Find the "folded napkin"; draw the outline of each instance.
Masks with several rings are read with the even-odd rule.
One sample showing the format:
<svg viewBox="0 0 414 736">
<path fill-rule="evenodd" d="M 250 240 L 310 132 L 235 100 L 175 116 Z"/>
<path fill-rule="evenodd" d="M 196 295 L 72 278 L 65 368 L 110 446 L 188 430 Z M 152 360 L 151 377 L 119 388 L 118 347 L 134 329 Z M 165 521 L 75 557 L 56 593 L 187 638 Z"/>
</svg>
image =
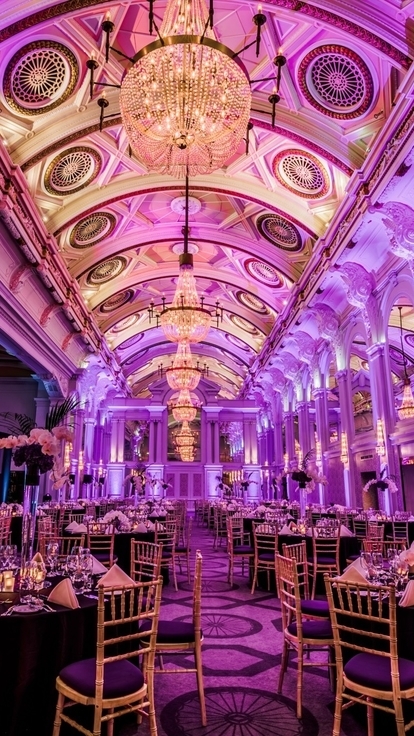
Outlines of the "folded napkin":
<svg viewBox="0 0 414 736">
<path fill-rule="evenodd" d="M 147 527 L 148 531 L 155 531 L 155 524 L 149 520 L 147 522 Z"/>
<path fill-rule="evenodd" d="M 32 561 L 32 562 L 39 563 L 44 563 L 44 561 L 42 555 L 38 552 L 33 556 Z"/>
<path fill-rule="evenodd" d="M 77 530 L 78 532 L 87 533 L 87 526 L 85 524 L 81 523 L 80 525 L 79 523 Z"/>
<path fill-rule="evenodd" d="M 356 568 L 350 565 L 345 570 L 343 574 L 337 577 L 337 579 L 348 583 L 352 583 L 366 585 L 368 584 L 366 577 Z"/>
<path fill-rule="evenodd" d="M 135 532 L 140 533 L 145 533 L 147 532 L 147 528 L 143 522 L 139 522 L 134 530 Z"/>
<path fill-rule="evenodd" d="M 366 580 L 367 571 L 363 566 L 360 558 L 358 558 L 355 560 L 349 565 L 345 568 L 344 573 L 350 570 L 351 569 L 356 569 Z"/>
<path fill-rule="evenodd" d="M 345 525 L 341 525 L 340 528 L 340 536 L 343 537 L 353 537 L 354 535 Z"/>
<path fill-rule="evenodd" d="M 168 514 L 164 511 L 161 511 L 156 515 L 161 518 L 165 518 L 167 515 Z"/>
<path fill-rule="evenodd" d="M 79 602 L 74 591 L 72 584 L 69 578 L 64 578 L 52 591 L 47 600 L 56 604 L 72 609 L 80 608 Z"/>
<path fill-rule="evenodd" d="M 250 513 L 245 517 L 251 519 L 253 518 L 257 518 L 256 517 L 254 513 Z"/>
<path fill-rule="evenodd" d="M 414 580 L 409 580 L 405 590 L 399 601 L 399 606 L 403 607 L 407 607 L 414 606 Z"/>
<path fill-rule="evenodd" d="M 106 587 L 114 587 L 117 585 L 123 586 L 133 584 L 133 581 L 118 565 L 114 564 L 110 569 L 99 581 L 98 585 Z"/>
<path fill-rule="evenodd" d="M 414 521 L 414 515 L 410 515 L 408 518 L 408 521 Z"/>
<path fill-rule="evenodd" d="M 107 572 L 107 568 L 98 560 L 92 555 L 92 575 L 96 575 Z"/>
<path fill-rule="evenodd" d="M 80 525 L 77 522 L 73 521 L 65 528 L 65 531 L 78 531 Z"/>
<path fill-rule="evenodd" d="M 292 531 L 290 527 L 286 524 L 284 524 L 279 533 L 281 535 L 291 535 L 292 533 Z"/>
</svg>

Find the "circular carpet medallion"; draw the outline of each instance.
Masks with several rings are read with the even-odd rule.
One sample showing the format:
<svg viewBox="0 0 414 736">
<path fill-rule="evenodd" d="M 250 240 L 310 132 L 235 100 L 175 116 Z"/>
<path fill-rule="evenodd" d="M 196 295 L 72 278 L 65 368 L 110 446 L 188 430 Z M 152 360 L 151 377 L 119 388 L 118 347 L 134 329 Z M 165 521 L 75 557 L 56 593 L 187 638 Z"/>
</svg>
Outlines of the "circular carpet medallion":
<svg viewBox="0 0 414 736">
<path fill-rule="evenodd" d="M 317 736 L 319 729 L 316 719 L 307 709 L 303 709 L 303 718 L 299 722 L 296 717 L 296 702 L 280 695 L 267 693 L 260 690 L 240 687 L 221 688 L 207 688 L 205 692 L 208 724 L 204 729 L 201 725 L 199 700 L 196 692 L 190 692 L 171 701 L 161 712 L 161 725 L 167 736 L 229 736 Z"/>
<path fill-rule="evenodd" d="M 251 636 L 260 632 L 263 628 L 260 623 L 252 619 L 225 613 L 202 613 L 202 625 L 203 633 L 206 637 L 219 638 L 234 638 Z M 186 616 L 174 620 L 191 622 L 192 617 Z"/>
<path fill-rule="evenodd" d="M 227 593 L 231 590 L 238 590 L 239 586 L 234 584 L 230 589 L 230 584 L 226 581 L 220 580 L 208 579 L 204 578 L 202 581 L 202 593 L 218 593 L 225 592 Z M 179 585 L 180 590 L 189 591 L 193 591 L 193 583 L 184 582 Z"/>
</svg>

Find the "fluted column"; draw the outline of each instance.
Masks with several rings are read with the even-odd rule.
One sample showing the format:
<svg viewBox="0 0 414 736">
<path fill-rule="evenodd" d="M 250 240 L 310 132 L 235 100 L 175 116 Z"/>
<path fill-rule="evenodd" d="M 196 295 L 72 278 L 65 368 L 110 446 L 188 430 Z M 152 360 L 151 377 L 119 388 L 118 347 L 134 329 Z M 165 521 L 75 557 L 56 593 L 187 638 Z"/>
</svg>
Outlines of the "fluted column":
<svg viewBox="0 0 414 736">
<path fill-rule="evenodd" d="M 336 372 L 336 378 L 338 386 L 340 410 L 341 412 L 341 431 L 345 433 L 347 437 L 348 451 L 348 462 L 344 466 L 345 502 L 347 506 L 356 507 L 354 463 L 354 458 L 351 451 L 351 447 L 354 437 L 354 426 L 352 396 L 350 385 L 350 371 L 346 369 Z"/>
<path fill-rule="evenodd" d="M 308 453 L 311 447 L 310 437 L 309 430 L 309 420 L 308 405 L 306 401 L 300 401 L 302 402 L 297 402 L 296 407 L 298 418 L 299 440 L 302 452 L 304 456 Z"/>
<path fill-rule="evenodd" d="M 72 459 L 72 465 L 71 469 L 75 476 L 75 481 L 73 489 L 73 498 L 79 498 L 81 487 L 81 481 L 79 469 L 79 456 L 82 449 L 83 431 L 85 411 L 83 408 L 77 408 L 74 412 L 74 435 Z"/>
<path fill-rule="evenodd" d="M 124 462 L 124 455 L 125 433 L 125 417 L 126 416 L 122 415 L 118 417 L 117 438 L 117 462 L 122 463 Z"/>
</svg>

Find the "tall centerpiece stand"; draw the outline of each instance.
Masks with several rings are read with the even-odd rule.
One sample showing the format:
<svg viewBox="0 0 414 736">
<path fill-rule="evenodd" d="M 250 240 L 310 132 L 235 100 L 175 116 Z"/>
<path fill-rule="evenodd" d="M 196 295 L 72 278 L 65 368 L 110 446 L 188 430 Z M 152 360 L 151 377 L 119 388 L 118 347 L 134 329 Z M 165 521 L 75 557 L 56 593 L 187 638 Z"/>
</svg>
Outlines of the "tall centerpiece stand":
<svg viewBox="0 0 414 736">
<path fill-rule="evenodd" d="M 38 499 L 39 495 L 40 472 L 38 467 L 33 465 L 27 465 L 26 470 L 23 503 L 22 533 L 21 552 L 21 569 L 24 569 L 33 557 L 34 544 L 36 525 Z"/>
</svg>

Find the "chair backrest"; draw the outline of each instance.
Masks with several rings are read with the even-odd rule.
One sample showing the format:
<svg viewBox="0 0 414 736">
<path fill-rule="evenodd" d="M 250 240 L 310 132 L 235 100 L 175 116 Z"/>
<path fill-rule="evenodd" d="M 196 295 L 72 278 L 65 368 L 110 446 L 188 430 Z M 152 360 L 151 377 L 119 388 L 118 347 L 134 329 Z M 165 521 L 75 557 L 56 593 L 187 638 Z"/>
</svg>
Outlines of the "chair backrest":
<svg viewBox="0 0 414 736">
<path fill-rule="evenodd" d="M 278 536 L 277 525 L 264 522 L 257 523 L 253 523 L 253 535 L 255 554 L 270 553 L 276 554 L 278 550 Z"/>
<path fill-rule="evenodd" d="M 91 520 L 87 522 L 87 530 L 89 534 L 105 534 L 109 526 L 108 522 L 97 521 L 95 520 Z"/>
<path fill-rule="evenodd" d="M 134 582 L 146 582 L 158 579 L 160 574 L 162 551 L 162 544 L 157 544 L 131 539 L 131 552 L 130 575 Z"/>
<path fill-rule="evenodd" d="M 45 558 L 47 551 L 47 547 L 49 543 L 55 542 L 59 544 L 59 557 L 62 558 L 66 557 L 70 554 L 73 547 L 85 547 L 85 535 L 73 536 L 72 535 L 68 536 L 51 535 L 45 534 L 40 537 L 38 546 L 40 554 Z"/>
<path fill-rule="evenodd" d="M 358 585 L 325 575 L 325 583 L 335 646 L 336 662 L 342 665 L 343 659 L 343 647 L 358 652 L 370 653 L 389 658 L 391 666 L 391 682 L 399 682 L 397 642 L 396 607 L 395 590 L 394 586 Z"/>
<path fill-rule="evenodd" d="M 397 520 L 399 521 L 394 520 L 392 523 L 393 540 L 397 541 L 403 539 L 408 540 L 408 521 Z"/>
<path fill-rule="evenodd" d="M 84 517 L 85 517 L 84 513 L 71 513 L 69 519 L 69 523 L 70 523 L 74 522 L 79 524 L 84 523 Z"/>
<path fill-rule="evenodd" d="M 162 576 L 155 581 L 136 583 L 122 587 L 118 586 L 109 588 L 102 586 L 98 586 L 98 613 L 96 663 L 95 700 L 100 703 L 103 697 L 104 669 L 105 663 L 145 656 L 148 670 L 154 669 L 155 649 L 161 598 Z M 141 625 L 146 621 L 150 621 L 150 627 Z"/>
<path fill-rule="evenodd" d="M 227 535 L 228 545 L 231 549 L 244 543 L 244 534 L 243 519 L 240 517 L 228 516 L 226 520 L 227 528 Z"/>
<path fill-rule="evenodd" d="M 85 516 L 88 516 L 94 518 L 92 519 L 96 519 L 96 505 L 92 504 L 88 504 L 90 505 L 86 505 L 85 510 Z"/>
<path fill-rule="evenodd" d="M 104 566 L 111 567 L 113 563 L 114 551 L 114 534 L 90 534 L 88 531 L 87 538 L 87 546 L 93 555 L 105 555 L 105 558 L 100 559 L 100 560 Z"/>
<path fill-rule="evenodd" d="M 383 523 L 379 523 L 371 521 L 369 521 L 367 525 L 367 535 L 366 535 L 368 539 L 374 539 L 383 540 L 384 538 L 385 525 Z"/>
<path fill-rule="evenodd" d="M 193 522 L 192 517 L 189 517 L 184 527 L 183 532 L 182 540 L 183 544 L 186 548 L 190 548 L 192 529 L 192 524 Z"/>
<path fill-rule="evenodd" d="M 304 541 L 297 544 L 289 545 L 284 543 L 282 546 L 282 550 L 284 558 L 294 559 L 296 562 L 296 566 L 301 596 L 303 598 L 309 598 L 309 586 L 308 563 L 307 557 L 306 542 Z"/>
<path fill-rule="evenodd" d="M 174 550 L 176 545 L 177 531 L 177 527 L 176 522 L 167 521 L 162 523 L 158 522 L 155 523 L 155 543 L 164 545 L 163 546 L 164 557 L 166 553 Z"/>
<path fill-rule="evenodd" d="M 46 516 L 39 517 L 37 521 L 37 525 L 38 533 L 44 532 L 58 534 L 58 529 L 57 525 L 52 516 L 48 515 L 44 515 Z"/>
<path fill-rule="evenodd" d="M 0 544 L 6 544 L 9 542 L 9 538 L 11 529 L 11 522 L 12 518 L 9 514 L 8 516 L 4 516 L 0 517 Z"/>
<path fill-rule="evenodd" d="M 193 591 L 193 623 L 196 641 L 201 638 L 201 634 L 202 630 L 201 625 L 201 604 L 202 582 L 202 563 L 203 559 L 200 550 L 197 549 L 195 559 L 194 586 Z"/>
<path fill-rule="evenodd" d="M 297 572 L 297 564 L 295 559 L 282 556 L 278 554 L 276 556 L 276 573 L 279 596 L 281 605 L 282 625 L 284 630 L 294 621 L 296 621 L 298 638 L 302 637 L 302 625 L 301 602 L 299 582 Z"/>
<path fill-rule="evenodd" d="M 353 518 L 353 531 L 357 539 L 361 541 L 367 537 L 367 519 L 357 519 Z"/>
</svg>

